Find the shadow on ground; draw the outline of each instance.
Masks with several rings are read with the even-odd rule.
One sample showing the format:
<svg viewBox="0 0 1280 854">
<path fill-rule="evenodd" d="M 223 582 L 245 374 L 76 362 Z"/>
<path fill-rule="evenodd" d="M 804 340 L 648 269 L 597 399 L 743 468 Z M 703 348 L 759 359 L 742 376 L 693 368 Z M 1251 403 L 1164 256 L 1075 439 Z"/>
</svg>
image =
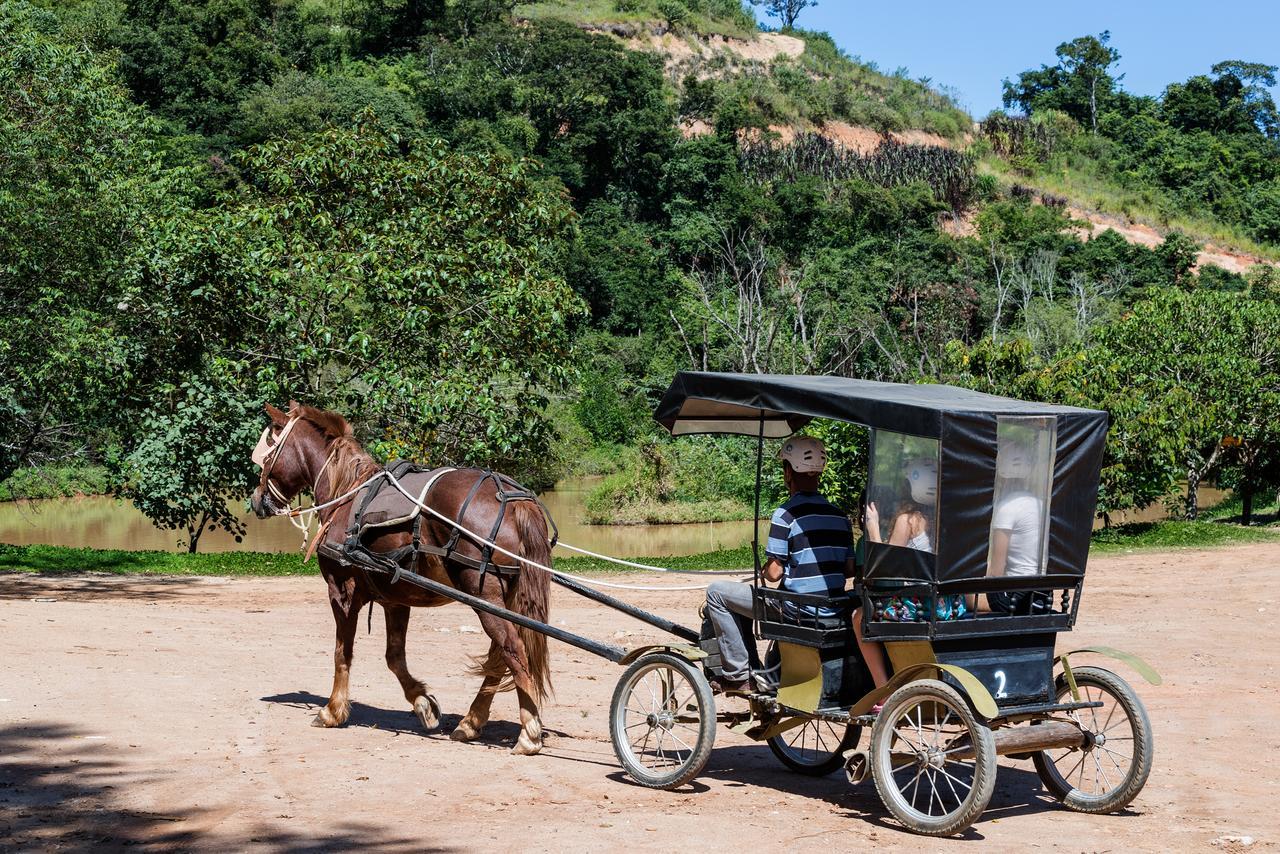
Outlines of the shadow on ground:
<svg viewBox="0 0 1280 854">
<path fill-rule="evenodd" d="M 729 785 L 756 786 L 822 801 L 845 813 L 850 818 L 901 831 L 882 804 L 870 777 L 855 787 L 849 784 L 841 770 L 821 778 L 809 777 L 789 771 L 774 756 L 766 745 L 730 747 L 715 750 L 700 778 L 719 780 Z M 999 766 L 994 792 L 987 808 L 974 825 L 961 839 L 982 839 L 981 826 L 988 821 L 1032 816 L 1048 811 L 1065 809 L 1045 791 L 1030 763 L 1002 761 Z"/>
<path fill-rule="evenodd" d="M 194 586 L 211 584 L 207 578 L 149 575 L 127 576 L 105 573 L 88 572 L 71 574 L 65 571 L 39 572 L 0 570 L 0 600 L 19 600 L 37 598 L 50 598 L 62 601 L 87 600 L 126 600 L 155 601 L 175 599 L 189 594 Z M 220 578 L 212 583 L 225 583 Z"/>
<path fill-rule="evenodd" d="M 113 759 L 107 746 L 91 741 L 70 726 L 50 725 L 0 727 L 0 851 L 60 849 L 101 851 L 130 850 L 236 851 L 248 848 L 291 854 L 372 848 L 396 852 L 453 850 L 425 845 L 422 839 L 398 834 L 376 824 L 339 820 L 331 830 L 316 832 L 311 828 L 261 821 L 243 833 L 201 828 L 202 823 L 212 825 L 217 816 L 210 810 L 181 806 L 161 813 L 130 809 L 120 801 L 123 795 L 147 783 Z"/>
<path fill-rule="evenodd" d="M 407 705 L 402 709 L 390 710 L 372 706 L 352 700 L 350 717 L 344 726 L 374 729 L 401 734 L 413 735 L 429 739 L 447 739 L 462 719 L 462 715 L 454 713 L 441 713 L 441 725 L 431 733 L 425 732 Z M 474 743 L 480 745 L 509 748 L 515 744 L 520 732 L 520 724 L 494 717 L 486 726 L 481 736 Z M 264 702 L 283 705 L 313 713 L 328 702 L 328 698 L 306 691 L 295 691 L 259 698 Z M 544 734 L 554 739 L 573 739 L 569 734 L 550 728 L 544 725 Z"/>
</svg>

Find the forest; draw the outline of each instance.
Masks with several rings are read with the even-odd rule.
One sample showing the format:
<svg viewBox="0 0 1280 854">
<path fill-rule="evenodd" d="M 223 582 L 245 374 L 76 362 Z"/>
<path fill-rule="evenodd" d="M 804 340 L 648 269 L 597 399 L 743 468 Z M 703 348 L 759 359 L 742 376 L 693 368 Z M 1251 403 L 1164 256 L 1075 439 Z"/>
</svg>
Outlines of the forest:
<svg viewBox="0 0 1280 854">
<path fill-rule="evenodd" d="M 583 10 L 675 39 L 750 38 L 760 29 L 755 7 L 725 0 L 516 5 L 506 0 L 41 0 L 0 6 L 0 484 L 73 465 L 101 470 L 102 489 L 131 500 L 159 525 L 186 532 L 193 551 L 202 529 L 239 526 L 225 499 L 245 495 L 257 478 L 249 459 L 264 402 L 302 401 L 344 412 L 378 457 L 495 466 L 541 488 L 570 473 L 606 475 L 588 503 L 596 522 L 749 518 L 751 449 L 727 440 L 668 440 L 648 416 L 673 373 L 681 369 L 828 374 L 905 382 L 948 382 L 1015 396 L 1105 409 L 1113 415 L 1099 509 L 1106 514 L 1165 501 L 1195 519 L 1197 485 L 1210 479 L 1242 495 L 1244 522 L 1280 490 L 1280 228 L 1280 115 L 1270 95 L 1277 67 L 1228 58 L 1153 97 L 1128 94 L 1112 73 L 1120 55 L 1105 32 L 1061 43 L 1041 68 L 1009 71 L 1002 110 L 976 123 L 931 84 L 854 59 L 824 34 L 785 27 L 804 52 L 741 65 L 714 58 L 683 68 L 609 30 Z M 846 504 L 860 490 L 866 437 L 849 425 L 815 425 L 836 458 L 823 489 Z M 1071 213 L 1081 203 L 1158 225 L 1163 240 L 1149 248 L 1108 229 L 1091 235 Z M 1260 262 L 1242 274 L 1197 261 L 1207 239 L 1247 249 Z M 838 124 L 870 129 L 883 140 L 870 151 L 843 144 L 828 131 Z"/>
</svg>

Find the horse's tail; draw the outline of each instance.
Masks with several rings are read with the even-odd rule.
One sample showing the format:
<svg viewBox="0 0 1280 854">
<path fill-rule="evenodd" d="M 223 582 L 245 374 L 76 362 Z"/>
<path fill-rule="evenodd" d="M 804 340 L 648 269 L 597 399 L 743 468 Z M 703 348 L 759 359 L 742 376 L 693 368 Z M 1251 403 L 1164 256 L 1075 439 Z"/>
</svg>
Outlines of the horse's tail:
<svg viewBox="0 0 1280 854">
<path fill-rule="evenodd" d="M 551 576 L 547 571 L 522 561 L 520 574 L 508 594 L 508 608 L 544 623 L 549 623 L 550 592 Z M 545 515 L 539 505 L 530 501 L 520 501 L 512 504 L 510 508 L 521 544 L 521 552 L 529 560 L 545 566 L 551 566 L 551 552 Z M 526 651 L 532 685 L 539 703 L 553 691 L 552 686 L 547 639 L 543 633 L 519 626 L 518 630 Z"/>
</svg>

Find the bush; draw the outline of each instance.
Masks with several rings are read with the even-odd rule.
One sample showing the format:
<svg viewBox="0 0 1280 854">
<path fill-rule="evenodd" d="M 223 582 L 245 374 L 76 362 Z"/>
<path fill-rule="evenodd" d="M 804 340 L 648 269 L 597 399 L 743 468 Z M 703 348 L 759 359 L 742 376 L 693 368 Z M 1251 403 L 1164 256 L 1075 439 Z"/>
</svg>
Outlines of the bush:
<svg viewBox="0 0 1280 854">
<path fill-rule="evenodd" d="M 636 12 L 640 10 L 642 5 L 642 0 L 615 0 L 615 9 L 621 13 L 628 14 Z"/>
<path fill-rule="evenodd" d="M 657 9 L 659 13 L 672 29 L 677 29 L 689 22 L 690 14 L 688 7 L 678 0 L 658 0 Z"/>
</svg>

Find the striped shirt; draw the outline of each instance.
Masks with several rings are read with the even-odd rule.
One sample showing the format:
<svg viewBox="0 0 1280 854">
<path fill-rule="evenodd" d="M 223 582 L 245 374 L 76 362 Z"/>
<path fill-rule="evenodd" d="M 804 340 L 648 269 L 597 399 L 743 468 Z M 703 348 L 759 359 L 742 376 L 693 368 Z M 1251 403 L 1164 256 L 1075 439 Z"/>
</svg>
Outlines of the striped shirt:
<svg viewBox="0 0 1280 854">
<path fill-rule="evenodd" d="M 785 567 L 781 588 L 797 593 L 834 597 L 843 595 L 847 561 L 852 555 L 852 526 L 846 515 L 816 492 L 796 493 L 773 514 L 765 555 L 779 561 Z"/>
</svg>

